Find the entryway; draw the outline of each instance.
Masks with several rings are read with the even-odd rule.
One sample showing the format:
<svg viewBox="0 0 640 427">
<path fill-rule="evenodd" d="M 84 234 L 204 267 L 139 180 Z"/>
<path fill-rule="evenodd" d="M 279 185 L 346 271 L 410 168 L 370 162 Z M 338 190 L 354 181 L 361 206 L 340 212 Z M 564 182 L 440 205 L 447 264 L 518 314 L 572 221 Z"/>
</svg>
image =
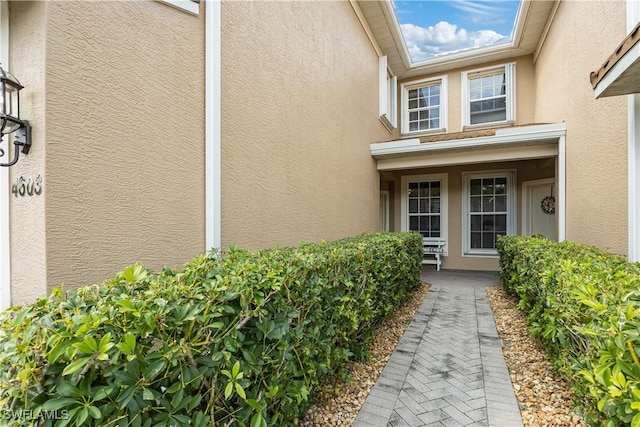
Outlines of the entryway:
<svg viewBox="0 0 640 427">
<path fill-rule="evenodd" d="M 523 214 L 522 223 L 522 235 L 529 235 L 541 234 L 552 240 L 557 241 L 555 194 L 555 183 L 554 179 L 545 179 L 541 180 L 522 182 L 522 196 L 523 194 L 522 209 Z"/>
</svg>

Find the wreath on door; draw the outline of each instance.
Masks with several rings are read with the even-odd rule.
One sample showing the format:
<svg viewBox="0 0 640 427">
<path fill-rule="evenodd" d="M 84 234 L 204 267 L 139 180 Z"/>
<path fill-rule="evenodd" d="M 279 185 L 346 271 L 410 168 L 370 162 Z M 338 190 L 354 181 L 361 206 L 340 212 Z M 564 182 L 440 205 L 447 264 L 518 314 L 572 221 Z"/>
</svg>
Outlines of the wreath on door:
<svg viewBox="0 0 640 427">
<path fill-rule="evenodd" d="M 552 185 L 551 194 L 551 195 L 543 198 L 540 206 L 542 210 L 545 214 L 554 214 L 555 212 L 555 198 L 553 195 L 553 187 Z"/>
<path fill-rule="evenodd" d="M 552 196 L 546 196 L 541 202 L 541 208 L 544 213 L 549 214 L 554 214 L 555 212 L 555 198 Z"/>
</svg>

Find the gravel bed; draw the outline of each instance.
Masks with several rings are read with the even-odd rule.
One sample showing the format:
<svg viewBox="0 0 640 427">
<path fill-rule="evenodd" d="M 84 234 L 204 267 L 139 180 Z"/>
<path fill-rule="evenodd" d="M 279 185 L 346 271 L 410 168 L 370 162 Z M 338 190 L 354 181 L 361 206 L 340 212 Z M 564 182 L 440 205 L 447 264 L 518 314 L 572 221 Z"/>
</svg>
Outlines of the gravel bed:
<svg viewBox="0 0 640 427">
<path fill-rule="evenodd" d="M 510 374 L 516 396 L 519 403 L 524 425 L 533 427 L 556 426 L 585 426 L 583 419 L 574 411 L 571 404 L 572 396 L 569 385 L 563 378 L 552 372 L 551 365 L 545 351 L 528 331 L 524 314 L 517 307 L 517 299 L 507 294 L 501 286 L 492 286 L 487 290 L 497 329 L 502 342 L 503 352 Z"/>
<path fill-rule="evenodd" d="M 348 367 L 350 379 L 343 381 L 339 380 L 333 383 L 332 387 L 323 391 L 318 403 L 311 407 L 296 424 L 309 427 L 330 426 L 350 426 L 354 421 L 368 394 L 382 372 L 393 351 L 423 300 L 429 288 L 428 284 L 423 284 L 419 289 L 393 313 L 374 329 L 373 337 L 371 345 L 371 359 L 350 363 Z"/>
<path fill-rule="evenodd" d="M 524 314 L 517 309 L 517 300 L 506 294 L 500 285 L 486 288 L 498 332 L 502 341 L 503 351 L 523 419 L 523 424 L 528 427 L 547 427 L 558 426 L 569 427 L 586 426 L 580 415 L 573 410 L 571 403 L 572 396 L 568 383 L 551 370 L 551 364 L 544 350 L 528 331 Z M 353 423 L 369 392 L 377 380 L 392 353 L 429 289 L 428 285 L 424 284 L 405 303 L 379 325 L 375 329 L 371 347 L 372 356 L 369 360 L 350 363 L 348 367 L 350 378 L 344 381 L 338 380 L 321 393 L 317 403 L 306 412 L 295 424 L 306 427 L 349 426 Z"/>
</svg>

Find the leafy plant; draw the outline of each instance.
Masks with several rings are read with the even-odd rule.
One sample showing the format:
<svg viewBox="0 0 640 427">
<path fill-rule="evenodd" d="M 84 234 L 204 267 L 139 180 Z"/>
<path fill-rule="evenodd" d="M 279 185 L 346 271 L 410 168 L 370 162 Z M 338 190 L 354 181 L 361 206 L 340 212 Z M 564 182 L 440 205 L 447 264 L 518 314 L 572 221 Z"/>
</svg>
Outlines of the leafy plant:
<svg viewBox="0 0 640 427">
<path fill-rule="evenodd" d="M 99 285 L 63 292 L 58 289 L 52 295 L 27 306 L 0 313 L 0 407 L 6 408 L 5 418 L 8 425 L 75 426 L 201 426 L 220 425 L 257 426 L 290 424 L 308 407 L 321 383 L 343 372 L 347 360 L 366 357 L 373 326 L 394 309 L 419 283 L 423 239 L 416 233 L 381 233 L 291 248 L 249 251 L 233 248 L 226 254 L 201 254 L 179 271 L 166 269 L 156 274 L 137 264 Z"/>
<path fill-rule="evenodd" d="M 612 426 L 625 425 L 640 426 L 640 264 L 627 262 L 624 257 L 613 255 L 599 249 L 570 242 L 555 243 L 540 237 L 526 237 L 506 236 L 497 241 L 500 256 L 502 285 L 510 292 L 518 295 L 520 308 L 525 311 L 531 331 L 545 347 L 555 363 L 556 369 L 570 380 L 579 404 L 590 424 Z"/>
</svg>

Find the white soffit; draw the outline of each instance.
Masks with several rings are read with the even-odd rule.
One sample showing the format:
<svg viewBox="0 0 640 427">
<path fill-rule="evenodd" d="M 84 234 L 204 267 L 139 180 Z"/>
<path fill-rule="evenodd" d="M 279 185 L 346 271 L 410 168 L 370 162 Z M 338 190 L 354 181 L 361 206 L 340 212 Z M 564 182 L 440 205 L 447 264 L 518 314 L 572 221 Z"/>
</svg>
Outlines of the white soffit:
<svg viewBox="0 0 640 427">
<path fill-rule="evenodd" d="M 502 147 L 486 148 L 474 151 L 459 151 L 432 153 L 427 155 L 417 155 L 409 157 L 402 157 L 379 159 L 377 162 L 377 171 L 387 171 L 422 168 L 427 167 L 439 167 L 469 164 L 488 163 L 525 160 L 556 157 L 559 153 L 558 148 L 558 144 L 555 142 L 533 145 L 508 146 Z"/>
</svg>

